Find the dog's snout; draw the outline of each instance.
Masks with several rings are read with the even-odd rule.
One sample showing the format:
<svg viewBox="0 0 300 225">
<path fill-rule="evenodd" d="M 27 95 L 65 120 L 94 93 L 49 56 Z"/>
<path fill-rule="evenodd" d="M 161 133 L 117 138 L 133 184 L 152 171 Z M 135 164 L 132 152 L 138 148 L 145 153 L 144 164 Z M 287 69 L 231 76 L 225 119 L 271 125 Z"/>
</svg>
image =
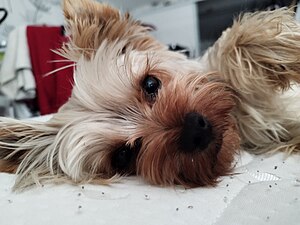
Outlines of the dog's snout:
<svg viewBox="0 0 300 225">
<path fill-rule="evenodd" d="M 212 127 L 210 122 L 203 116 L 198 113 L 194 112 L 191 112 L 186 115 L 184 119 L 184 122 L 180 138 L 181 151 L 188 152 L 200 151 L 205 150 L 213 139 Z"/>
</svg>

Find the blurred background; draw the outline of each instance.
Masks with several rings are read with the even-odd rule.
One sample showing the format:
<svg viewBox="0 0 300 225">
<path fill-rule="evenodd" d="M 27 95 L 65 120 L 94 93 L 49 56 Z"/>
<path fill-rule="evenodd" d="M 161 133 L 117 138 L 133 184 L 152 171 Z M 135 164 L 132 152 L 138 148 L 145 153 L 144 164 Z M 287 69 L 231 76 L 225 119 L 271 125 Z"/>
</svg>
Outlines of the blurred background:
<svg viewBox="0 0 300 225">
<path fill-rule="evenodd" d="M 61 7 L 61 0 L 0 0 L 0 116 L 5 116 L 23 119 L 36 116 L 55 113 L 59 108 L 69 97 L 72 89 L 74 62 L 68 62 L 50 50 L 59 48 L 67 39 L 64 32 L 64 20 Z M 200 57 L 207 48 L 212 45 L 226 28 L 232 24 L 233 19 L 242 12 L 260 10 L 270 10 L 284 6 L 293 7 L 297 10 L 298 0 L 164 0 L 108 0 L 98 2 L 106 2 L 118 8 L 124 12 L 129 12 L 135 18 L 155 28 L 152 34 L 172 50 L 181 52 L 191 58 Z M 44 75 L 54 71 L 50 76 Z"/>
</svg>

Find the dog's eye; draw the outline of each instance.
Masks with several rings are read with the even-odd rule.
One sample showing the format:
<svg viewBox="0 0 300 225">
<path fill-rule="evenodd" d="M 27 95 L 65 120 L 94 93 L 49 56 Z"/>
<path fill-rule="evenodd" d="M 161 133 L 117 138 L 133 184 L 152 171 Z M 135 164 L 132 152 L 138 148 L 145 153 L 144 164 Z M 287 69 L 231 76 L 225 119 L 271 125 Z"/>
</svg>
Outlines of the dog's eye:
<svg viewBox="0 0 300 225">
<path fill-rule="evenodd" d="M 146 77 L 143 82 L 143 87 L 144 91 L 148 94 L 153 94 L 157 93 L 157 92 L 160 87 L 160 82 L 156 77 L 150 75 L 146 76 Z"/>
<path fill-rule="evenodd" d="M 117 149 L 117 150 L 113 152 L 111 159 L 111 165 L 113 169 L 117 172 L 121 174 L 130 174 L 135 172 L 135 160 L 140 149 L 142 145 L 142 141 L 139 137 L 134 143 L 132 146 L 125 144 L 124 144 L 118 148 Z"/>
<path fill-rule="evenodd" d="M 142 83 L 142 87 L 146 96 L 147 100 L 151 102 L 153 102 L 155 99 L 157 92 L 158 94 L 158 89 L 160 88 L 161 84 L 160 80 L 153 76 L 149 75 L 147 76 L 146 76 Z"/>
<path fill-rule="evenodd" d="M 112 157 L 112 167 L 118 171 L 119 172 L 121 172 L 125 170 L 129 167 L 133 153 L 132 155 L 132 149 L 128 146 L 125 145 L 121 147 L 115 152 L 114 153 Z"/>
</svg>

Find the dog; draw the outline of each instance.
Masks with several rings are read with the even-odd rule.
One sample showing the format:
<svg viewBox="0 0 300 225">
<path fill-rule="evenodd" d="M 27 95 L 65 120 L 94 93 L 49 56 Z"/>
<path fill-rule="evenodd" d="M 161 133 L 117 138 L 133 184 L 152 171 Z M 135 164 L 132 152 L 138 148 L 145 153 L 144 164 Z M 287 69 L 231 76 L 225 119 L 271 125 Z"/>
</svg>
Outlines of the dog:
<svg viewBox="0 0 300 225">
<path fill-rule="evenodd" d="M 150 184 L 163 186 L 180 185 L 189 188 L 204 186 L 215 186 L 222 177 L 232 173 L 234 159 L 241 149 L 256 154 L 282 150 L 291 153 L 299 152 L 300 130 L 298 99 L 291 96 L 287 97 L 282 94 L 300 82 L 300 26 L 295 20 L 291 9 L 278 9 L 274 11 L 246 13 L 235 20 L 232 26 L 225 31 L 212 47 L 199 59 L 189 59 L 181 53 L 169 51 L 166 46 L 151 37 L 151 29 L 138 21 L 108 5 L 89 0 L 64 0 L 63 8 L 70 40 L 57 53 L 76 63 L 74 74 L 74 85 L 71 97 L 48 122 L 20 121 L 8 118 L 0 118 L 0 171 L 17 174 L 13 190 L 21 190 L 32 185 L 47 182 L 60 182 L 109 184 L 127 175 L 138 175 Z"/>
</svg>

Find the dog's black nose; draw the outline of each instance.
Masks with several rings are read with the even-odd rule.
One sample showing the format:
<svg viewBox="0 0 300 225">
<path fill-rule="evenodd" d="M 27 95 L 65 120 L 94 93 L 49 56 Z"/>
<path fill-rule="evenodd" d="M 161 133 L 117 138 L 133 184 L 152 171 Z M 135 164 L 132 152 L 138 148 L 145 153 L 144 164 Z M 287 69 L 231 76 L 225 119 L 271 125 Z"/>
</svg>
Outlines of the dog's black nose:
<svg viewBox="0 0 300 225">
<path fill-rule="evenodd" d="M 205 150 L 213 139 L 212 127 L 209 121 L 204 117 L 198 113 L 194 112 L 191 112 L 186 115 L 184 119 L 183 129 L 180 138 L 181 151 L 188 152 L 200 151 Z"/>
</svg>

